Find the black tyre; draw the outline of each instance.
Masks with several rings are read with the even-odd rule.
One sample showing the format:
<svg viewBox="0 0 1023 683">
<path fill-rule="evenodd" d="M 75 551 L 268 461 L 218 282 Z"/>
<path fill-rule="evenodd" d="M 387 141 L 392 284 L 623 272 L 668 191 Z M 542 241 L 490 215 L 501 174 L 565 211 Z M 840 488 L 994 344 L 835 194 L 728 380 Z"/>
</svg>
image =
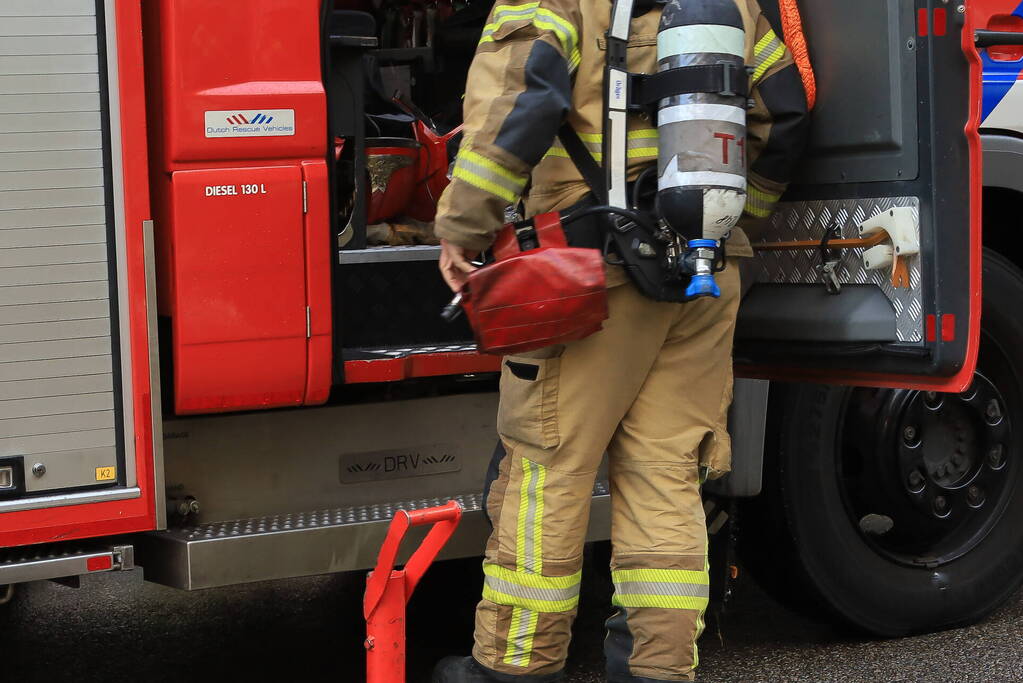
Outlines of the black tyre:
<svg viewBox="0 0 1023 683">
<path fill-rule="evenodd" d="M 941 629 L 980 620 L 1010 596 L 1023 580 L 1023 314 L 1023 273 L 1002 256 L 985 253 L 982 334 L 978 370 L 971 388 L 960 394 L 805 385 L 788 385 L 772 395 L 776 443 L 765 467 L 765 494 L 747 506 L 743 536 L 754 541 L 744 547 L 753 569 L 772 587 L 807 605 L 807 597 L 824 604 L 853 625 L 886 637 Z"/>
</svg>

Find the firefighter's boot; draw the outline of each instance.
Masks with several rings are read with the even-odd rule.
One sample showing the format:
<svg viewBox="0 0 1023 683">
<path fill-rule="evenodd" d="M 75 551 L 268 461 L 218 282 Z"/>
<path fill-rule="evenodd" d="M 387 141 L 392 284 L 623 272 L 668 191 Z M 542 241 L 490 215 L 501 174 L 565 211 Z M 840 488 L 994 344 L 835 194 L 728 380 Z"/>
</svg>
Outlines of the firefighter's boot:
<svg viewBox="0 0 1023 683">
<path fill-rule="evenodd" d="M 432 683 L 554 683 L 563 679 L 562 672 L 551 675 L 538 676 L 534 675 L 518 675 L 504 674 L 490 670 L 482 666 L 471 657 L 448 657 L 441 660 L 436 667 L 433 673 Z"/>
</svg>

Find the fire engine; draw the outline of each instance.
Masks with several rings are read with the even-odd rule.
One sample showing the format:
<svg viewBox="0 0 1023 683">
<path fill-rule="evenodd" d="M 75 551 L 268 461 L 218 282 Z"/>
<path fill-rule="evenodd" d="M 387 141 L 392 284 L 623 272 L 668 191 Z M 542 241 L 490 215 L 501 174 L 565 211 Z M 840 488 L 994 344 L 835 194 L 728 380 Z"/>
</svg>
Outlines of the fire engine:
<svg viewBox="0 0 1023 683">
<path fill-rule="evenodd" d="M 20 583 L 141 567 L 145 579 L 187 590 L 369 568 L 395 509 L 415 510 L 457 499 L 466 513 L 443 557 L 479 556 L 488 529 L 479 501 L 494 441 L 498 359 L 476 353 L 468 326 L 438 317 L 450 295 L 438 275 L 429 226 L 456 144 L 465 74 L 491 3 L 454 1 L 270 0 L 4 0 L 0 13 L 0 599 Z M 981 618 L 1023 581 L 1023 325 L 1017 312 L 1023 289 L 1013 218 L 1023 189 L 1023 8 L 1005 0 L 801 0 L 818 90 L 810 145 L 797 180 L 758 240 L 736 334 L 736 383 L 730 419 L 735 471 L 706 490 L 717 501 L 711 531 L 731 515 L 744 562 L 775 589 L 815 596 L 847 621 L 884 636 L 934 629 Z M 609 490 L 599 481 L 593 493 L 589 538 L 609 537 Z"/>
</svg>

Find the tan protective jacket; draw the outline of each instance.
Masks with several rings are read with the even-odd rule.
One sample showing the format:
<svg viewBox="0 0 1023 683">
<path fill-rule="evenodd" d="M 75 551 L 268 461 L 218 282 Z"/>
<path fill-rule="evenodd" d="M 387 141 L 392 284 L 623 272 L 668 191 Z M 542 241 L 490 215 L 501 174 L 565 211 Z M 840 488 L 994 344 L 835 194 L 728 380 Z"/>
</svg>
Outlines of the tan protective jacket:
<svg viewBox="0 0 1023 683">
<path fill-rule="evenodd" d="M 590 190 L 555 136 L 565 116 L 599 162 L 601 158 L 605 51 L 611 4 L 610 0 L 514 0 L 507 5 L 498 0 L 490 15 L 468 75 L 464 107 L 465 135 L 454 166 L 452 182 L 440 199 L 435 229 L 437 236 L 469 249 L 482 250 L 489 246 L 496 230 L 504 223 L 505 208 L 524 198 L 527 215 L 571 206 Z M 754 69 L 751 77 L 753 106 L 748 112 L 747 156 L 749 171 L 748 200 L 740 227 L 727 242 L 730 256 L 752 256 L 743 228 L 755 228 L 756 220 L 768 217 L 788 184 L 794 162 L 800 156 L 806 139 L 807 107 L 802 81 L 790 55 L 755 0 L 736 0 L 746 28 L 746 64 Z M 628 52 L 628 69 L 633 72 L 656 72 L 656 43 L 660 6 L 632 20 Z M 657 131 L 647 114 L 630 116 L 627 156 L 630 180 L 657 159 Z"/>
</svg>

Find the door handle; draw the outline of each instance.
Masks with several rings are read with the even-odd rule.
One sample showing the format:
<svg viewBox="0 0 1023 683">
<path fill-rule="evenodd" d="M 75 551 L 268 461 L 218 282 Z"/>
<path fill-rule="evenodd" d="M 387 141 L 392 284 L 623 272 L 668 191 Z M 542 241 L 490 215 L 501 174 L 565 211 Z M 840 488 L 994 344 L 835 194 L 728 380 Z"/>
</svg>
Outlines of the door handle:
<svg viewBox="0 0 1023 683">
<path fill-rule="evenodd" d="M 974 32 L 976 47 L 983 48 L 1012 45 L 1023 46 L 1023 33 L 1004 31 L 996 31 L 979 29 Z"/>
</svg>

